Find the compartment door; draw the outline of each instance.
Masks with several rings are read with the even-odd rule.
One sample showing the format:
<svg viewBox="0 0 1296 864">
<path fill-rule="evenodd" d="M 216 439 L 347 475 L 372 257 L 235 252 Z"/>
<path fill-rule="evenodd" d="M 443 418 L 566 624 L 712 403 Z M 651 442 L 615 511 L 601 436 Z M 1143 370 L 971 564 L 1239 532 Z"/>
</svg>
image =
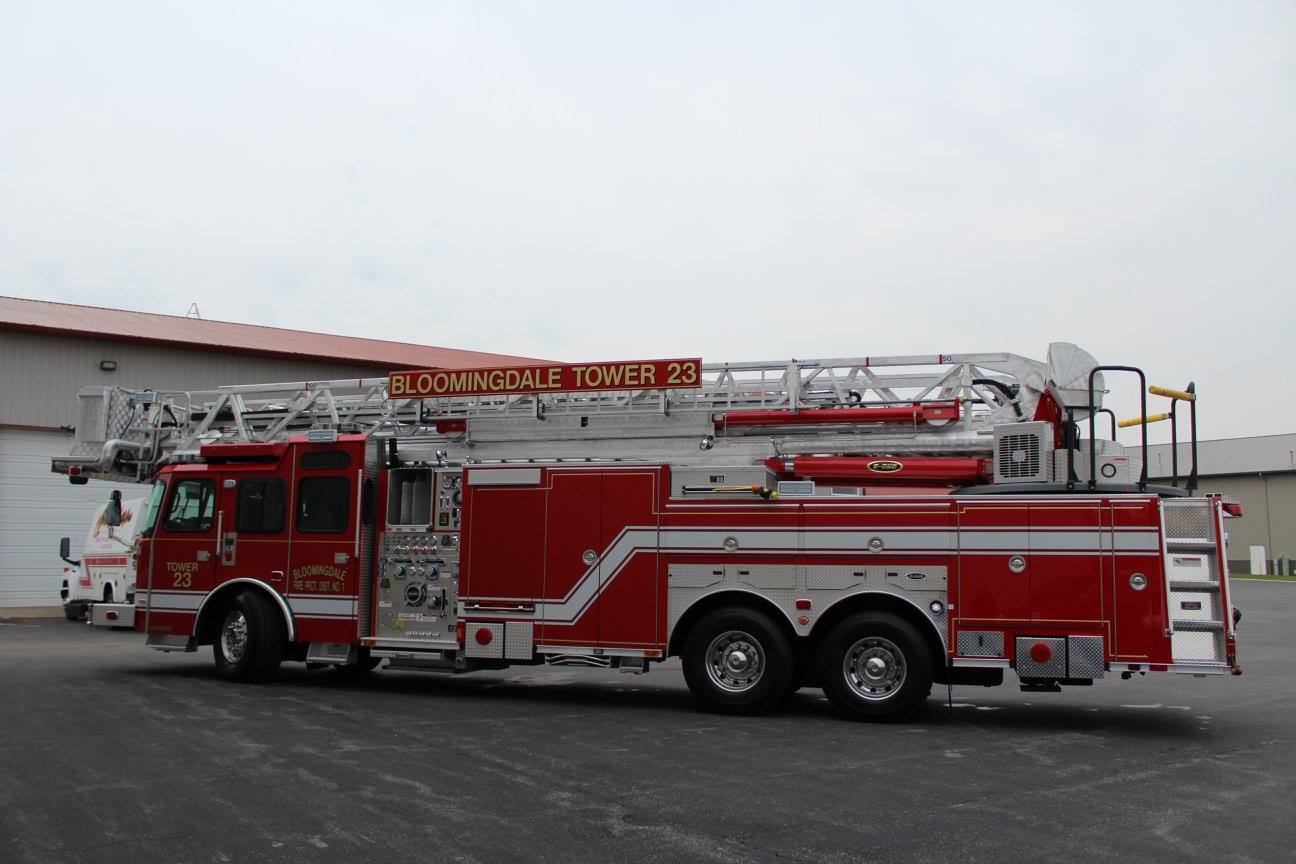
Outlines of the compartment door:
<svg viewBox="0 0 1296 864">
<path fill-rule="evenodd" d="M 1031 565 L 1029 543 L 1029 509 L 1026 503 L 989 501 L 960 501 L 958 512 L 958 546 L 959 558 L 957 614 L 960 629 L 976 629 L 1008 622 L 1027 623 L 1031 617 Z"/>
<path fill-rule="evenodd" d="M 603 476 L 600 544 L 605 553 L 600 563 L 600 595 L 598 600 L 599 646 L 607 648 L 658 648 L 656 638 L 659 596 L 658 551 L 658 496 L 661 471 L 655 467 L 605 471 Z"/>
<path fill-rule="evenodd" d="M 1165 662 L 1168 658 L 1165 581 L 1163 575 L 1157 529 L 1159 511 L 1154 501 L 1114 501 L 1110 507 L 1113 526 L 1112 583 L 1114 644 L 1110 651 L 1118 660 L 1132 662 Z"/>
<path fill-rule="evenodd" d="M 1098 629 L 1103 625 L 1103 591 L 1105 550 L 1111 546 L 1111 527 L 1106 522 L 1101 501 L 1058 499 L 1057 501 L 1033 502 L 1030 506 L 1030 550 L 1033 558 L 1030 573 L 1032 618 L 1037 622 L 1073 628 Z"/>
<path fill-rule="evenodd" d="M 531 614 L 541 593 L 545 560 L 546 489 L 541 484 L 541 468 L 470 468 L 465 471 L 466 481 L 462 506 L 463 526 L 459 593 L 471 618 L 473 611 L 508 609 L 522 616 Z"/>
<path fill-rule="evenodd" d="M 599 637 L 599 607 L 597 601 L 605 546 L 602 539 L 603 472 L 594 469 L 550 470 L 547 494 L 548 516 L 544 534 L 543 621 L 538 643 L 585 647 L 597 645 Z"/>
</svg>

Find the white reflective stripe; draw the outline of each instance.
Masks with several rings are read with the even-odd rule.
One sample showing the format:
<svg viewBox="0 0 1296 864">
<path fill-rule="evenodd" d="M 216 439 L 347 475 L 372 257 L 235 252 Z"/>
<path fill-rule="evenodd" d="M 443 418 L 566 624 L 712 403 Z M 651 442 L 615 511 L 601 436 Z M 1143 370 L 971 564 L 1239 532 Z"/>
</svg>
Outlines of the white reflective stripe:
<svg viewBox="0 0 1296 864">
<path fill-rule="evenodd" d="M 621 571 L 634 555 L 641 551 L 658 552 L 658 531 L 656 527 L 631 527 L 622 531 L 596 563 L 589 567 L 563 600 L 558 602 L 542 601 L 536 603 L 535 615 L 542 620 L 565 621 L 574 621 L 595 598 Z M 600 574 L 605 567 L 610 572 L 601 579 Z"/>
<path fill-rule="evenodd" d="M 958 537 L 958 552 L 971 555 L 1000 554 L 997 550 L 1016 550 L 1043 555 L 1090 554 L 1111 550 L 1105 528 L 1031 532 L 1023 529 L 966 529 L 962 531 L 859 526 L 816 529 L 765 526 L 699 527 L 661 528 L 653 526 L 628 526 L 617 536 L 594 564 L 588 567 L 562 600 L 536 599 L 533 620 L 573 624 L 638 553 L 723 552 L 726 538 L 738 539 L 737 553 L 752 555 L 783 554 L 872 554 L 866 544 L 875 537 L 884 543 L 884 554 L 902 552 L 953 552 Z M 1116 550 L 1156 550 L 1158 543 L 1156 530 L 1122 530 L 1115 539 Z M 474 610 L 466 614 L 475 619 L 498 619 L 516 617 L 518 612 L 505 610 Z M 464 600 L 490 600 L 532 603 L 532 598 L 488 598 L 468 597 Z"/>
<path fill-rule="evenodd" d="M 1160 542 L 1157 532 L 1151 531 L 1138 533 L 1126 532 L 1114 534 L 1116 551 L 1155 551 L 1160 552 L 1161 548 Z"/>
<path fill-rule="evenodd" d="M 899 530 L 889 526 L 884 528 L 854 527 L 835 529 L 814 529 L 751 527 L 670 528 L 662 530 L 662 550 L 676 552 L 699 551 L 722 551 L 725 540 L 732 537 L 740 542 L 736 551 L 747 552 L 777 551 L 798 552 L 868 551 L 868 542 L 874 538 L 880 539 L 887 550 L 950 551 L 953 532 L 940 530 Z"/>
<path fill-rule="evenodd" d="M 1021 554 L 1031 557 L 1087 557 L 1101 555 L 1098 551 L 1070 550 L 1032 550 L 1021 550 Z M 959 555 L 965 557 L 1003 556 L 1009 554 L 1010 550 L 960 550 Z M 1157 551 L 1120 551 L 1119 554 L 1123 557 L 1144 557 L 1151 556 L 1160 557 L 1161 553 Z"/>
<path fill-rule="evenodd" d="M 287 599 L 294 616 L 339 615 L 352 616 L 357 612 L 357 598 L 341 597 L 330 598 L 289 596 Z"/>
<path fill-rule="evenodd" d="M 155 589 L 150 592 L 151 596 L 151 608 L 157 611 L 185 610 L 198 611 L 207 593 L 199 592 L 160 591 Z"/>
<path fill-rule="evenodd" d="M 1119 551 L 1154 551 L 1159 549 L 1159 540 L 1156 531 L 1108 533 L 1105 529 L 1079 531 L 1046 531 L 1012 532 L 965 530 L 959 532 L 959 550 L 1009 550 L 1025 552 L 1073 550 L 1080 551 L 1110 551 L 1114 548 Z"/>
</svg>

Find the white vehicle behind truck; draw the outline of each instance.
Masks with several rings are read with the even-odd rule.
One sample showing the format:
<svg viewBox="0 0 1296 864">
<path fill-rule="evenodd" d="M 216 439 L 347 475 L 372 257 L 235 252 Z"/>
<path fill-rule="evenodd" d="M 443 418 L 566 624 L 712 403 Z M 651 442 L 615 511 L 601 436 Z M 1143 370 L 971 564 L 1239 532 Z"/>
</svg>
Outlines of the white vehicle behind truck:
<svg viewBox="0 0 1296 864">
<path fill-rule="evenodd" d="M 71 547 L 70 538 L 61 538 L 59 555 L 64 562 L 60 594 L 68 620 L 88 619 L 91 623 L 126 627 L 133 626 L 133 612 L 136 565 L 136 535 L 146 503 L 144 498 L 121 500 L 118 492 L 114 497 L 96 509 L 83 545 L 80 561 L 70 558 Z M 116 520 L 109 511 L 115 507 L 119 510 L 121 524 L 113 525 Z"/>
</svg>

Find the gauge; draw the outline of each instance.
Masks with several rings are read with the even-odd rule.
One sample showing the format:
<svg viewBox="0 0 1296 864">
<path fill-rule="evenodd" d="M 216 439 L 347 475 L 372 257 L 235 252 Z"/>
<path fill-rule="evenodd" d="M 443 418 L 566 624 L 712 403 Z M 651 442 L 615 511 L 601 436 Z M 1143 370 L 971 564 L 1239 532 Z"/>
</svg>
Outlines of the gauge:
<svg viewBox="0 0 1296 864">
<path fill-rule="evenodd" d="M 443 476 L 441 484 L 442 488 L 448 489 L 452 488 L 455 484 L 455 480 L 449 475 L 445 475 L 447 476 Z"/>
<path fill-rule="evenodd" d="M 426 586 L 422 583 L 411 583 L 405 588 L 404 595 L 407 603 L 411 606 L 417 606 L 422 605 L 426 598 Z"/>
</svg>

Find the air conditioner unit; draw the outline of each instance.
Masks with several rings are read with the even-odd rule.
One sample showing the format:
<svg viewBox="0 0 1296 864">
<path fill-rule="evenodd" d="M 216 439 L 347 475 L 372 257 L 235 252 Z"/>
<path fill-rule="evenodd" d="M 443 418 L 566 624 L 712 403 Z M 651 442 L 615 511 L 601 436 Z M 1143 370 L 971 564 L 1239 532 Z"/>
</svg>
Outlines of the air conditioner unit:
<svg viewBox="0 0 1296 864">
<path fill-rule="evenodd" d="M 994 483 L 1018 483 L 1049 482 L 1053 480 L 1054 428 L 1049 422 L 1035 421 L 1031 422 L 1001 425 L 994 428 Z"/>
<path fill-rule="evenodd" d="M 1098 483 L 1130 483 L 1138 481 L 1141 471 L 1141 458 L 1128 452 L 1125 447 L 1114 441 L 1102 440 L 1095 441 L 1083 440 L 1071 458 L 1077 482 L 1088 482 L 1090 449 L 1096 443 L 1097 458 L 1096 462 Z M 1066 482 L 1068 478 L 1068 452 L 1059 448 L 1053 455 L 1054 477 L 1057 482 Z"/>
</svg>

